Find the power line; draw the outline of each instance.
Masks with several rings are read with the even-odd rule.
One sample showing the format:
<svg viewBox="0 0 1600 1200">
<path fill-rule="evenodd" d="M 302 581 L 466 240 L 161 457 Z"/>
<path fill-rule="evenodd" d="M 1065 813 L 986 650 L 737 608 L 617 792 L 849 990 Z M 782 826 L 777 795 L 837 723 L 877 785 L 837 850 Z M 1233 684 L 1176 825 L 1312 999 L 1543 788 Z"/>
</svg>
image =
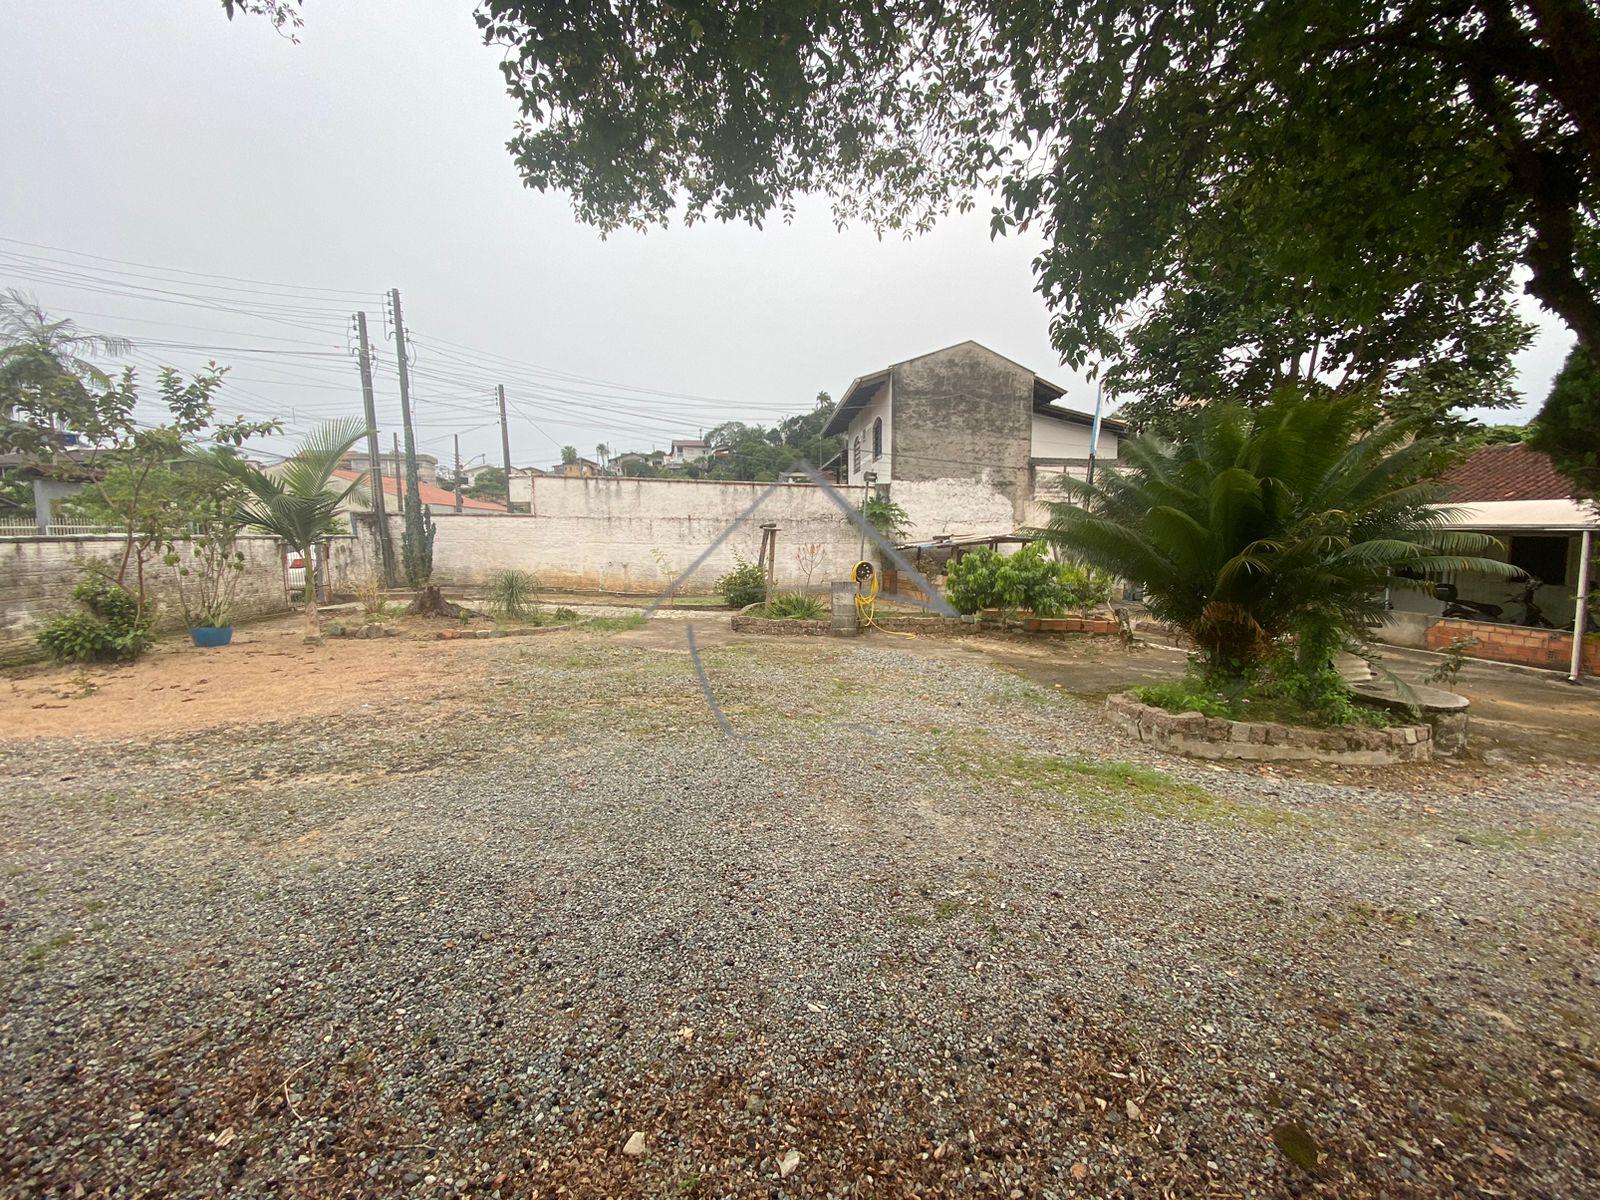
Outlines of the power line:
<svg viewBox="0 0 1600 1200">
<path fill-rule="evenodd" d="M 248 279 L 227 275 L 194 271 L 112 258 L 28 241 L 10 237 L 0 236 L 0 241 L 96 261 L 197 278 L 225 280 L 235 283 L 245 283 L 260 287 L 268 287 L 350 297 L 371 298 L 381 294 L 381 289 L 357 290 L 333 288 L 308 289 L 303 286 Z"/>
</svg>

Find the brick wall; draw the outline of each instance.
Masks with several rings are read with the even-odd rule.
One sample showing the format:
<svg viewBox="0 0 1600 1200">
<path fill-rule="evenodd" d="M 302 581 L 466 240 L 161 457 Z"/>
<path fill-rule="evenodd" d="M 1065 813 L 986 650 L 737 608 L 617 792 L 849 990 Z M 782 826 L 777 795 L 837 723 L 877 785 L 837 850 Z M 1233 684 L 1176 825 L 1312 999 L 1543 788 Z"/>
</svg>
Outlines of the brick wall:
<svg viewBox="0 0 1600 1200">
<path fill-rule="evenodd" d="M 38 657 L 37 632 L 49 617 L 75 609 L 71 594 L 85 565 L 97 561 L 115 568 L 122 555 L 122 540 L 114 536 L 0 538 L 0 665 L 21 662 Z M 280 544 L 272 538 L 248 537 L 239 540 L 246 564 L 234 601 L 235 615 L 241 619 L 288 611 Z M 157 601 L 158 626 L 167 629 L 182 627 L 182 618 L 172 568 L 159 564 L 147 567 L 147 590 Z"/>
<path fill-rule="evenodd" d="M 1573 635 L 1569 632 L 1451 619 L 1440 619 L 1425 631 L 1426 649 L 1442 652 L 1449 650 L 1452 642 L 1459 638 L 1475 638 L 1479 641 L 1466 652 L 1472 657 L 1566 672 L 1570 667 Z M 1582 665 L 1585 673 L 1600 673 L 1600 636 L 1585 637 Z"/>
</svg>

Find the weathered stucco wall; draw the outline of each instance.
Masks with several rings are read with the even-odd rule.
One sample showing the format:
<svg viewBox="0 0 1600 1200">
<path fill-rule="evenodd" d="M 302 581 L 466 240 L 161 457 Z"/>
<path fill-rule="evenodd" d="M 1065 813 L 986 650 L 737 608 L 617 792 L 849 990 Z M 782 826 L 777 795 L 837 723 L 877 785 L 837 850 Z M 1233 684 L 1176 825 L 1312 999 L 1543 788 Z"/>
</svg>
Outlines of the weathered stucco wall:
<svg viewBox="0 0 1600 1200">
<path fill-rule="evenodd" d="M 737 528 L 684 586 L 704 591 L 742 556 L 754 562 L 760 549 L 762 522 L 779 525 L 776 573 L 779 583 L 792 586 L 806 581 L 795 554 L 800 546 L 818 545 L 813 584 L 844 577 L 859 556 L 860 535 L 824 492 L 810 484 L 781 484 L 755 512 L 740 518 L 769 484 L 658 479 L 536 477 L 532 482 L 532 514 L 488 518 L 438 513 L 434 554 L 435 578 L 444 583 L 483 584 L 501 569 L 528 569 L 545 587 L 651 592 L 664 587 L 673 573 L 681 572 L 731 524 Z M 850 505 L 861 503 L 862 488 L 839 489 Z M 400 545 L 402 522 L 396 516 L 390 520 L 396 547 Z M 348 568 L 336 562 L 335 573 L 357 567 L 355 553 Z M 359 553 L 372 562 L 369 543 Z"/>
<path fill-rule="evenodd" d="M 76 610 L 71 594 L 85 566 L 96 561 L 115 569 L 121 558 L 123 542 L 115 536 L 0 538 L 0 664 L 25 661 L 38 656 L 37 631 L 51 616 Z M 248 537 L 239 540 L 246 561 L 233 604 L 237 620 L 288 611 L 281 545 L 272 538 Z M 169 629 L 183 626 L 173 568 L 158 564 L 147 568 L 147 589 L 157 602 L 158 626 Z"/>
<path fill-rule="evenodd" d="M 901 483 L 953 480 L 981 481 L 1011 502 L 1010 526 L 1022 519 L 1029 496 L 1032 419 L 1033 373 L 976 344 L 967 343 L 897 365 L 893 370 L 894 480 L 893 498 L 901 503 Z M 971 518 L 959 507 L 947 509 L 947 521 L 970 523 Z"/>
<path fill-rule="evenodd" d="M 906 534 L 907 541 L 927 542 L 937 535 L 950 535 L 958 538 L 1012 533 L 1018 526 L 1013 499 L 990 474 L 976 479 L 949 478 L 920 481 L 897 481 L 891 487 L 891 498 L 905 509 L 913 524 Z"/>
</svg>

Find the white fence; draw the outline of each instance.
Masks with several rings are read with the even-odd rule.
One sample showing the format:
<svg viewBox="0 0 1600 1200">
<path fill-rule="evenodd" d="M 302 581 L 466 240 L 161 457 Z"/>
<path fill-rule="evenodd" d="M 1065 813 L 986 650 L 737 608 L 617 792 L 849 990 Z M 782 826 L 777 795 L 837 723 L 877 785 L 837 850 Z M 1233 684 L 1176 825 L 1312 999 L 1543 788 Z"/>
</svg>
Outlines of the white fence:
<svg viewBox="0 0 1600 1200">
<path fill-rule="evenodd" d="M 50 536 L 103 536 L 121 533 L 120 529 L 104 525 L 72 523 L 51 523 L 42 529 L 34 520 L 9 518 L 0 520 L 0 538 L 16 538 Z"/>
</svg>

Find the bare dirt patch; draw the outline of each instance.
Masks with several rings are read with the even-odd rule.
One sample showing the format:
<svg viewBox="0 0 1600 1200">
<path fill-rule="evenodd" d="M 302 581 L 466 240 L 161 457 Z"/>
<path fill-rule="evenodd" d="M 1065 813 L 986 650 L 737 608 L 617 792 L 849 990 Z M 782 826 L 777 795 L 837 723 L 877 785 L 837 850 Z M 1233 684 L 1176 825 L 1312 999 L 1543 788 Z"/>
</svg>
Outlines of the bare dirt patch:
<svg viewBox="0 0 1600 1200">
<path fill-rule="evenodd" d="M 437 630 L 454 624 L 415 618 L 390 618 L 404 630 L 401 637 L 371 640 L 330 638 L 306 645 L 298 617 L 236 628 L 232 645 L 211 650 L 193 647 L 186 639 L 166 638 L 149 654 L 132 664 L 37 668 L 13 673 L 0 687 L 0 737 L 132 737 L 327 715 L 387 712 L 424 701 L 437 703 L 453 697 L 451 678 L 480 642 L 441 643 L 433 638 Z"/>
</svg>

